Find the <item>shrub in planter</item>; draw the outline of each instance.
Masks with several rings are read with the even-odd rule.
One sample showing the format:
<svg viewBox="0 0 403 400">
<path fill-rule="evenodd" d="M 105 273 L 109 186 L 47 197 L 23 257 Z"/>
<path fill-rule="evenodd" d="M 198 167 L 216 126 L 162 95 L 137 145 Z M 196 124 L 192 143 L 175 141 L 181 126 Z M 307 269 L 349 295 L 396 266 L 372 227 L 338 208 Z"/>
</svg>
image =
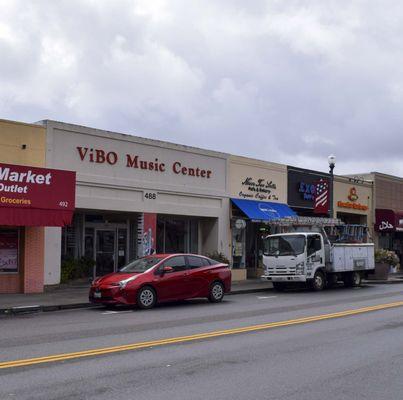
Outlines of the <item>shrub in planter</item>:
<svg viewBox="0 0 403 400">
<path fill-rule="evenodd" d="M 395 252 L 393 251 L 388 250 L 384 249 L 379 249 L 375 251 L 375 262 L 378 263 L 388 264 L 390 266 L 395 266 L 399 263 L 399 259 Z"/>
<path fill-rule="evenodd" d="M 92 274 L 93 268 L 96 262 L 90 258 L 82 257 L 78 259 L 69 258 L 62 261 L 61 268 L 61 283 L 66 283 L 72 280 L 90 277 Z"/>
<path fill-rule="evenodd" d="M 223 253 L 216 251 L 215 251 L 211 253 L 207 253 L 206 256 L 207 257 L 221 263 L 227 264 L 231 263 L 230 262 Z"/>
<path fill-rule="evenodd" d="M 379 249 L 375 251 L 375 272 L 372 278 L 377 279 L 388 279 L 388 277 L 391 267 L 395 267 L 399 263 L 399 259 L 394 251 L 390 251 L 385 249 Z"/>
</svg>

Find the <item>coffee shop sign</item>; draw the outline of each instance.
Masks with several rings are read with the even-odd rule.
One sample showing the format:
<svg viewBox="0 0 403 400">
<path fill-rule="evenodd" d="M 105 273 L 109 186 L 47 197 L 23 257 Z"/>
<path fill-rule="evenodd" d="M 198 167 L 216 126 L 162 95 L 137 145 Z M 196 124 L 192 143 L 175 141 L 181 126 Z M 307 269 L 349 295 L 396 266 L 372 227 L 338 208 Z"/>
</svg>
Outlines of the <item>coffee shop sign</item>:
<svg viewBox="0 0 403 400">
<path fill-rule="evenodd" d="M 277 189 L 276 184 L 264 178 L 255 179 L 251 177 L 246 177 L 241 183 L 242 188 L 239 193 L 239 197 L 249 199 L 254 199 L 262 201 L 267 200 L 279 200 L 278 196 L 272 191 Z"/>
</svg>

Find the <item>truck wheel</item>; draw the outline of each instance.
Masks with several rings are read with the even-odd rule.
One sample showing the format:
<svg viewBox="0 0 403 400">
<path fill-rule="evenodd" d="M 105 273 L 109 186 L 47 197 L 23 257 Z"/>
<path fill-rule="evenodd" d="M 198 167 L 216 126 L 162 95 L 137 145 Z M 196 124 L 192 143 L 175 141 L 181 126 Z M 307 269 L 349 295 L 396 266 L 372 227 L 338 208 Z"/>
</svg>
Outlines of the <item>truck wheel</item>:
<svg viewBox="0 0 403 400">
<path fill-rule="evenodd" d="M 285 288 L 286 288 L 284 283 L 278 282 L 272 282 L 274 290 L 281 292 L 285 290 Z"/>
<path fill-rule="evenodd" d="M 344 277 L 344 283 L 346 287 L 356 287 L 361 285 L 361 276 L 360 272 L 354 271 L 355 272 L 347 273 Z"/>
<path fill-rule="evenodd" d="M 324 289 L 326 284 L 325 276 L 323 272 L 321 271 L 317 271 L 315 274 L 311 284 L 312 289 L 315 291 L 320 291 Z"/>
</svg>

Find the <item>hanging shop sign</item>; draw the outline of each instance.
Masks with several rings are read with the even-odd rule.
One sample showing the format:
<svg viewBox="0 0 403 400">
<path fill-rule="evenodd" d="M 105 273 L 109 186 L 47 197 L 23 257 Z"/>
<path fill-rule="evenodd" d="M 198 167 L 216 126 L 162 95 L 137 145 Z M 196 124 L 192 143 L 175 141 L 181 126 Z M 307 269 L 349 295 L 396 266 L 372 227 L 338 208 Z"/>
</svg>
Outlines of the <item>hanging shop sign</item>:
<svg viewBox="0 0 403 400">
<path fill-rule="evenodd" d="M 72 214 L 75 208 L 75 190 L 76 176 L 75 172 L 7 164 L 0 163 L 0 225 L 29 226 L 63 226 L 71 222 Z"/>
</svg>

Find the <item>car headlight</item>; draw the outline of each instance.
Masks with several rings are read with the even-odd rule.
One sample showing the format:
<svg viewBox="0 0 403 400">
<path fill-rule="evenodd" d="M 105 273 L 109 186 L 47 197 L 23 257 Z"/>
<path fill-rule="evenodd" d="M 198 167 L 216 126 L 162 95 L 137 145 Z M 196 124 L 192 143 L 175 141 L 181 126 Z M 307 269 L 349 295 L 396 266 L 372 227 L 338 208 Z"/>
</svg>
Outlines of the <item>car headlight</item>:
<svg viewBox="0 0 403 400">
<path fill-rule="evenodd" d="M 137 275 L 130 277 L 124 280 L 118 282 L 118 284 L 120 288 L 120 289 L 124 289 L 128 283 L 134 280 L 139 276 Z"/>
<path fill-rule="evenodd" d="M 304 269 L 305 265 L 304 262 L 301 262 L 296 265 L 296 274 L 304 274 Z"/>
</svg>

